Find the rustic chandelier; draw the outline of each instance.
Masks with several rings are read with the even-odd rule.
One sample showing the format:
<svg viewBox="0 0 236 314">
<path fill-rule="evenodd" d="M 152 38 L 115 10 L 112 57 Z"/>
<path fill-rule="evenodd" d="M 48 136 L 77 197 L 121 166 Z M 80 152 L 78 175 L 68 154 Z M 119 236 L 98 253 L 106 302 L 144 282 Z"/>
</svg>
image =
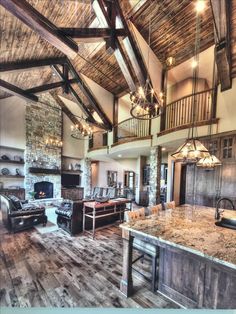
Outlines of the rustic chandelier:
<svg viewBox="0 0 236 314">
<path fill-rule="evenodd" d="M 215 156 L 214 155 L 210 155 L 210 156 L 200 159 L 197 164 L 198 167 L 201 167 L 207 170 L 212 170 L 217 166 L 221 166 L 222 164 L 219 159 Z"/>
<path fill-rule="evenodd" d="M 48 137 L 45 141 L 45 147 L 49 149 L 53 149 L 60 148 L 63 146 L 63 142 L 59 140 L 55 137 Z"/>
<path fill-rule="evenodd" d="M 79 116 L 75 116 L 77 119 L 79 123 L 74 125 L 71 125 L 71 137 L 78 140 L 85 140 L 87 137 L 90 138 L 92 137 L 93 133 L 92 127 L 89 125 L 85 118 Z"/>
<path fill-rule="evenodd" d="M 131 107 L 130 113 L 132 117 L 141 120 L 148 120 L 153 119 L 157 117 L 161 114 L 161 110 L 163 103 L 163 95 L 164 94 L 160 93 L 159 98 L 152 86 L 149 73 L 149 57 L 151 46 L 151 18 L 149 24 L 149 29 L 148 52 L 148 59 L 147 74 L 147 78 L 144 85 L 139 87 L 136 91 L 130 93 Z"/>
<path fill-rule="evenodd" d="M 196 93 L 197 93 L 199 62 L 200 38 L 200 15 L 197 10 L 196 21 L 196 34 L 195 39 L 194 64 L 193 68 L 192 99 L 191 109 L 192 123 L 191 127 L 189 128 L 187 140 L 172 154 L 176 161 L 181 161 L 189 163 L 195 163 L 202 159 L 209 158 L 210 156 L 208 149 L 200 142 L 196 135 L 197 129 L 195 125 L 195 121 L 197 104 L 197 100 Z"/>
</svg>

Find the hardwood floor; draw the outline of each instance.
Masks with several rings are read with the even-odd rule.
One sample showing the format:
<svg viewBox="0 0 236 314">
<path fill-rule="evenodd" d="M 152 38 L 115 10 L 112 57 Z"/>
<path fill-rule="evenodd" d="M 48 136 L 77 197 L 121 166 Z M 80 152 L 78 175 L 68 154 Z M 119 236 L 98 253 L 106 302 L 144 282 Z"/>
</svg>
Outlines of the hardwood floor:
<svg viewBox="0 0 236 314">
<path fill-rule="evenodd" d="M 126 299 L 119 291 L 122 267 L 122 242 L 120 229 L 116 226 L 110 226 L 96 231 L 96 240 L 92 240 L 90 236 L 80 235 L 72 237 L 62 230 L 41 234 L 34 229 L 14 234 L 8 234 L 5 228 L 0 224 L 0 237 L 1 241 L 0 252 L 0 306 L 19 307 L 94 307 L 171 308 L 178 308 L 175 304 L 162 296 L 151 292 L 149 284 L 140 277 L 134 276 L 134 284 L 136 291 L 133 297 Z"/>
</svg>

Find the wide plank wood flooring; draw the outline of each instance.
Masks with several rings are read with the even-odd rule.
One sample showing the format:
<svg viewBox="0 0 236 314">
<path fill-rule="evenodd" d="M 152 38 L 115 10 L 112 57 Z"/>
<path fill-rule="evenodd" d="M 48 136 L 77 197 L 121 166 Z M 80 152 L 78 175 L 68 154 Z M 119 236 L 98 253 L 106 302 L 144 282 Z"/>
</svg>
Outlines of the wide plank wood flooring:
<svg viewBox="0 0 236 314">
<path fill-rule="evenodd" d="M 175 304 L 157 293 L 151 293 L 149 284 L 140 277 L 134 276 L 135 293 L 132 297 L 127 299 L 120 293 L 119 288 L 122 270 L 122 245 L 121 232 L 118 226 L 108 226 L 97 231 L 95 241 L 89 235 L 80 235 L 72 237 L 61 229 L 50 233 L 42 234 L 33 229 L 13 234 L 9 234 L 0 222 L 0 306 L 15 307 L 96 307 L 149 308 L 178 308 Z"/>
</svg>

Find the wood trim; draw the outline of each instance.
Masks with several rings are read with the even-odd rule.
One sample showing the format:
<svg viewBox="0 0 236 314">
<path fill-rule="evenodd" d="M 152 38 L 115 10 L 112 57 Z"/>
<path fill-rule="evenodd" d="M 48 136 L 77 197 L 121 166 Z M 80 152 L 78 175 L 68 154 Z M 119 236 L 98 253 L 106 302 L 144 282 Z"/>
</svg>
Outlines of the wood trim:
<svg viewBox="0 0 236 314">
<path fill-rule="evenodd" d="M 121 142 L 114 143 L 110 146 L 113 147 L 123 144 L 131 142 L 133 142 L 141 140 L 145 140 L 152 139 L 152 135 L 150 135 L 143 137 L 139 137 L 132 139 L 128 139 Z"/>
<path fill-rule="evenodd" d="M 97 147 L 96 147 L 88 149 L 88 152 L 91 152 L 97 150 L 107 149 L 110 147 L 108 146 L 99 146 Z"/>
<path fill-rule="evenodd" d="M 52 45 L 69 57 L 73 59 L 77 56 L 78 51 L 78 47 L 77 43 L 70 38 L 62 34 L 57 27 L 53 24 L 33 7 L 25 0 L 0 0 L 0 5 L 1 5 L 28 26 L 34 31 L 38 33 L 38 34 Z"/>
<path fill-rule="evenodd" d="M 161 132 L 157 133 L 157 135 L 158 137 L 163 136 L 170 133 L 185 129 L 190 128 L 192 124 L 185 124 L 187 125 L 183 125 L 176 127 L 172 129 L 165 130 Z M 200 126 L 201 126 L 213 124 L 218 124 L 219 120 L 219 118 L 215 118 L 207 121 L 203 121 L 197 122 L 196 121 L 195 126 L 199 127 Z"/>
</svg>

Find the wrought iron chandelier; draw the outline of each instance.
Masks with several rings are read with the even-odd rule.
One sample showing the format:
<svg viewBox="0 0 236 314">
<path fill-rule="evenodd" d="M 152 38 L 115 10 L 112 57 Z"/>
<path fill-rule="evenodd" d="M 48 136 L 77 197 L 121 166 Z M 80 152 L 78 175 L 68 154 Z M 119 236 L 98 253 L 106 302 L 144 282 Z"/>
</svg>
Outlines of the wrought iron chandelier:
<svg viewBox="0 0 236 314">
<path fill-rule="evenodd" d="M 89 138 L 91 138 L 93 134 L 93 130 L 91 126 L 88 123 L 85 118 L 79 116 L 75 116 L 77 119 L 79 123 L 74 125 L 71 125 L 71 137 L 78 140 L 84 140 L 88 137 Z"/>
<path fill-rule="evenodd" d="M 194 57 L 195 65 L 193 68 L 193 72 L 192 103 L 191 109 L 192 123 L 191 127 L 189 128 L 187 140 L 172 154 L 176 161 L 180 161 L 188 163 L 195 163 L 202 159 L 209 158 L 210 156 L 208 149 L 201 143 L 197 137 L 197 127 L 195 127 L 195 120 L 197 104 L 197 99 L 196 95 L 198 82 L 199 58 L 200 44 L 200 16 L 197 12 L 196 19 L 196 29 L 195 46 Z"/>
<path fill-rule="evenodd" d="M 161 93 L 158 96 L 152 86 L 149 73 L 149 57 L 151 46 L 151 18 L 149 24 L 149 29 L 148 52 L 148 61 L 147 78 L 144 85 L 139 87 L 136 91 L 130 93 L 131 107 L 130 113 L 132 117 L 141 120 L 148 120 L 153 119 L 157 117 L 162 113 L 163 97 L 163 93 Z"/>
</svg>

